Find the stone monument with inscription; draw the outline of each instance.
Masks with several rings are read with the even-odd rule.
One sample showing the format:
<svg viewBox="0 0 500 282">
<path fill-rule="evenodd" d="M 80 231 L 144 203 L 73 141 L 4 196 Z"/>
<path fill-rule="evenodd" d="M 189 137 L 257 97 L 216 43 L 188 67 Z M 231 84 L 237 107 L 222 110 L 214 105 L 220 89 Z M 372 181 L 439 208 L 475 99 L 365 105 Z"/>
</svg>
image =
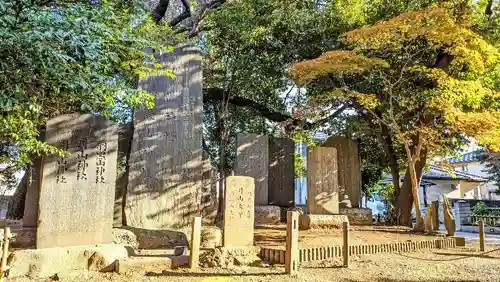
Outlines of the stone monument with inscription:
<svg viewBox="0 0 500 282">
<path fill-rule="evenodd" d="M 337 149 L 330 147 L 315 147 L 310 149 L 309 149 L 307 161 L 307 212 L 310 214 L 324 215 L 331 214 L 339 214 L 338 185 Z"/>
<path fill-rule="evenodd" d="M 245 246 L 252 246 L 254 237 L 254 198 L 255 186 L 253 177 L 241 176 L 231 176 L 226 178 L 226 187 L 224 201 L 224 228 L 223 243 L 224 247 Z"/>
<path fill-rule="evenodd" d="M 350 202 L 350 207 L 355 208 L 360 207 L 361 199 L 361 165 L 357 142 L 342 136 L 331 136 L 323 145 L 323 146 L 336 148 L 337 152 L 338 172 L 338 181 L 339 201 L 345 201 L 347 198 Z"/>
<path fill-rule="evenodd" d="M 255 205 L 269 205 L 268 186 L 268 176 L 269 150 L 268 137 L 264 135 L 241 133 L 237 135 L 237 146 L 236 159 L 234 167 L 235 175 L 242 176 L 248 176 L 254 178 L 255 182 Z"/>
<path fill-rule="evenodd" d="M 200 214 L 202 175 L 202 74 L 201 56 L 198 49 L 189 45 L 179 45 L 172 54 L 166 54 L 156 55 L 160 62 L 164 63 L 175 72 L 176 78 L 171 78 L 164 76 L 151 76 L 139 82 L 139 88 L 146 90 L 154 94 L 156 104 L 153 109 L 140 108 L 134 112 L 134 134 L 129 162 L 129 174 L 125 210 L 127 225 L 138 228 L 153 229 L 181 229 L 188 228 L 192 217 Z"/>
<path fill-rule="evenodd" d="M 50 120 L 47 124 L 45 135 L 46 142 L 70 153 L 66 157 L 51 156 L 45 157 L 37 169 L 34 185 L 29 186 L 30 192 L 27 197 L 38 197 L 38 204 L 29 209 L 37 209 L 36 236 L 36 248 L 62 247 L 66 246 L 111 243 L 111 239 L 113 220 L 113 205 L 115 193 L 116 164 L 118 143 L 117 126 L 101 116 L 72 114 L 57 117 Z M 27 199 L 27 203 L 34 200 Z"/>
<path fill-rule="evenodd" d="M 295 182 L 294 159 L 295 146 L 293 140 L 286 138 L 271 138 L 269 141 L 269 169 L 268 167 L 269 177 L 268 185 L 269 193 L 269 205 L 276 205 L 282 207 L 294 207 L 295 203 Z"/>
</svg>

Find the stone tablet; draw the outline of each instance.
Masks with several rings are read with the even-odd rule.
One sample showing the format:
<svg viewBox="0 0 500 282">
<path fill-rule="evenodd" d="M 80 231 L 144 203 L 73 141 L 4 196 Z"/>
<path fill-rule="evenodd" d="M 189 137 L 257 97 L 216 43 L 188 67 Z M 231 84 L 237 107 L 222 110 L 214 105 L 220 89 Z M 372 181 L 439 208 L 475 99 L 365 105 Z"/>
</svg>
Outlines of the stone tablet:
<svg viewBox="0 0 500 282">
<path fill-rule="evenodd" d="M 68 151 L 70 155 L 62 158 L 57 156 L 45 157 L 43 161 L 41 188 L 39 194 L 38 222 L 36 240 L 37 248 L 61 247 L 66 246 L 111 243 L 115 189 L 117 149 L 117 127 L 112 123 L 101 116 L 72 114 L 53 118 L 47 123 L 46 134 L 46 142 Z"/>
<path fill-rule="evenodd" d="M 255 187 L 253 178 L 244 176 L 231 176 L 226 178 L 226 185 L 224 207 L 224 228 L 223 243 L 225 247 L 236 246 L 252 246 L 254 237 L 254 195 Z"/>
<path fill-rule="evenodd" d="M 126 198 L 125 210 L 127 225 L 133 227 L 149 229 L 184 229 L 189 227 L 192 216 L 200 214 L 200 196 L 202 171 L 202 76 L 201 55 L 197 48 L 187 45 L 181 45 L 171 54 L 158 55 L 159 60 L 171 68 L 176 75 L 175 79 L 164 76 L 151 76 L 144 80 L 139 81 L 139 88 L 146 90 L 154 94 L 156 105 L 152 110 L 141 108 L 134 112 L 134 134 L 129 162 L 129 177 Z"/>
<path fill-rule="evenodd" d="M 308 214 L 326 215 L 331 214 L 339 214 L 338 183 L 337 158 L 337 149 L 330 147 L 315 147 L 310 149 L 309 148 L 307 162 L 307 210 Z"/>
<path fill-rule="evenodd" d="M 294 159 L 295 146 L 293 140 L 285 138 L 272 138 L 269 142 L 269 179 L 268 183 L 269 193 L 269 205 L 276 205 L 282 207 L 294 207 L 295 203 L 295 182 Z"/>
<path fill-rule="evenodd" d="M 254 178 L 255 182 L 255 205 L 268 205 L 268 160 L 269 156 L 268 137 L 264 135 L 250 134 L 237 134 L 237 146 L 236 159 L 234 167 L 235 175 L 242 176 L 248 176 Z"/>
<path fill-rule="evenodd" d="M 337 149 L 338 171 L 339 195 L 339 199 L 340 201 L 344 200 L 344 196 L 347 195 L 352 207 L 356 208 L 360 207 L 361 199 L 361 166 L 357 142 L 341 136 L 332 136 L 322 145 L 328 147 L 333 147 Z"/>
</svg>

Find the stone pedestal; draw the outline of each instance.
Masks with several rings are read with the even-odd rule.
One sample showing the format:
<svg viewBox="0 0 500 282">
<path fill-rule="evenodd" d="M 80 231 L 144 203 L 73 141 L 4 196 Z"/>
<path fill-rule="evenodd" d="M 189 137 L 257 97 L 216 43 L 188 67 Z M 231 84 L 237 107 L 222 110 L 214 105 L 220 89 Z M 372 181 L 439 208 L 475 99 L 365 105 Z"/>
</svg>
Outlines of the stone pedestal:
<svg viewBox="0 0 500 282">
<path fill-rule="evenodd" d="M 299 230 L 320 229 L 341 229 L 344 222 L 348 222 L 347 216 L 343 215 L 321 215 L 308 214 L 304 215 L 299 215 Z"/>
<path fill-rule="evenodd" d="M 255 225 L 267 225 L 278 224 L 280 223 L 281 213 L 281 208 L 278 206 L 272 206 L 266 205 L 268 206 L 255 206 Z"/>
</svg>

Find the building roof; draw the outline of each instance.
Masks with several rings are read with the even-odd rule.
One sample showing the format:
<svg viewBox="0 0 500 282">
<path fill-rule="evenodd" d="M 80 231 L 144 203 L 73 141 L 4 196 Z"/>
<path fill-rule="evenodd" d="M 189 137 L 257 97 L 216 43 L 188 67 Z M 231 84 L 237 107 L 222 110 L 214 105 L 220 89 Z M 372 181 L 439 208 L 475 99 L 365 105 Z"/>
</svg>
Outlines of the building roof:
<svg viewBox="0 0 500 282">
<path fill-rule="evenodd" d="M 479 155 L 478 151 L 470 151 L 472 152 L 467 152 L 462 154 L 458 157 L 453 157 L 447 158 L 448 162 L 451 164 L 455 164 L 468 163 L 475 162 L 479 161 Z"/>
<path fill-rule="evenodd" d="M 472 174 L 459 171 L 453 171 L 453 174 L 446 170 L 438 166 L 431 165 L 429 171 L 424 171 L 421 181 L 421 185 L 426 186 L 433 185 L 432 180 L 460 180 L 472 182 L 487 182 L 488 180 L 480 176 Z M 389 174 L 381 183 L 390 183 L 392 180 L 392 176 Z M 405 177 L 403 176 L 400 178 L 402 179 Z"/>
<path fill-rule="evenodd" d="M 446 170 L 438 166 L 431 165 L 429 171 L 424 172 L 422 179 L 425 180 L 463 180 L 473 182 L 487 182 L 488 180 L 483 177 L 476 175 L 464 172 L 458 171 L 453 171 L 453 174 Z"/>
</svg>

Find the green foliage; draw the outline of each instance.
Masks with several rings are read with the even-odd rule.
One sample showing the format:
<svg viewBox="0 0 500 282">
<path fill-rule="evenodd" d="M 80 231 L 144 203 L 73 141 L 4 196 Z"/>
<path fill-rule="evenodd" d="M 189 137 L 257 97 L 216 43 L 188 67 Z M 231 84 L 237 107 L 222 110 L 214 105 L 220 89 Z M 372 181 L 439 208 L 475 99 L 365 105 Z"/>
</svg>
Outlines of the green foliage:
<svg viewBox="0 0 500 282">
<path fill-rule="evenodd" d="M 494 152 L 489 152 L 485 150 L 482 150 L 478 152 L 478 153 L 480 161 L 485 167 L 485 171 L 488 175 L 487 177 L 489 181 L 492 181 L 497 187 L 496 194 L 500 195 L 500 153 Z"/>
<path fill-rule="evenodd" d="M 485 202 L 479 202 L 473 207 L 472 211 L 472 215 L 475 216 L 500 216 L 500 209 L 498 208 L 490 208 L 483 203 Z"/>
<path fill-rule="evenodd" d="M 307 174 L 307 169 L 305 165 L 305 161 L 304 160 L 299 153 L 295 152 L 294 155 L 294 167 L 295 171 L 294 173 L 296 178 L 301 178 L 306 176 Z"/>
<path fill-rule="evenodd" d="M 147 12 L 126 1 L 107 1 L 94 5 L 89 2 L 58 1 L 56 5 L 46 5 L 41 0 L 6 0 L 0 2 L 0 108 L 2 112 L 0 119 L 0 141 L 2 146 L 13 145 L 17 154 L 2 153 L 0 162 L 15 162 L 21 165 L 31 162 L 31 157 L 42 154 L 62 154 L 62 152 L 38 140 L 38 130 L 52 117 L 73 112 L 98 113 L 112 119 L 116 117 L 115 111 L 119 106 L 134 107 L 140 104 L 152 107 L 154 102 L 153 96 L 143 91 L 134 89 L 137 77 L 143 77 L 150 73 L 172 74 L 171 70 L 166 70 L 144 51 L 148 48 L 166 52 L 172 50 L 169 44 L 171 29 L 164 24 L 156 25 L 149 17 Z M 147 58 L 154 68 L 148 68 Z M 144 21 L 143 25 L 138 25 L 139 21 Z"/>
</svg>

